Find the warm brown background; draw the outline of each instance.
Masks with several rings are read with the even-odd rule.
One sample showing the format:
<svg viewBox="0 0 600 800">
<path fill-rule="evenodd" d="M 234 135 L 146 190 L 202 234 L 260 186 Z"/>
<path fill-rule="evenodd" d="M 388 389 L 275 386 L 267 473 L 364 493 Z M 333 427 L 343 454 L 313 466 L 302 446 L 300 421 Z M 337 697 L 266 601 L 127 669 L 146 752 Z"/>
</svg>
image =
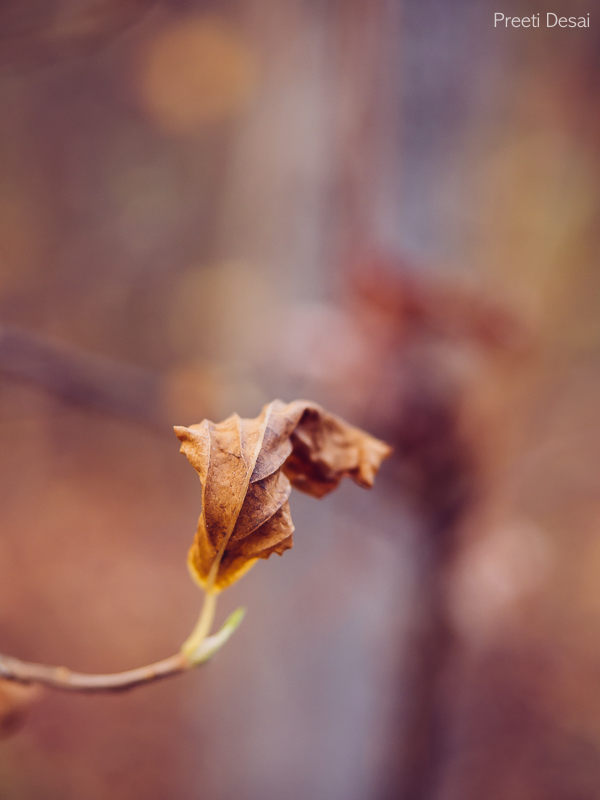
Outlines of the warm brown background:
<svg viewBox="0 0 600 800">
<path fill-rule="evenodd" d="M 243 603 L 249 610 L 241 630 L 211 664 L 199 672 L 118 697 L 44 695 L 19 733 L 0 741 L 1 800 L 320 799 L 581 800 L 600 797 L 600 428 L 600 274 L 598 270 L 600 190 L 599 20 L 587 31 L 493 31 L 491 2 L 432 0 L 268 3 L 251 0 L 215 4 L 187 0 L 27 0 L 0 3 L 0 652 L 86 670 L 118 670 L 162 657 L 177 648 L 195 621 L 200 598 L 184 567 L 199 508 L 199 488 L 168 427 L 239 412 L 252 417 L 270 397 L 310 397 L 393 443 L 397 453 L 370 494 L 348 484 L 324 501 L 294 495 L 295 550 L 258 566 L 224 596 L 219 616 Z M 552 7 L 570 14 L 595 10 L 567 0 Z M 531 13 L 516 1 L 505 13 Z"/>
</svg>

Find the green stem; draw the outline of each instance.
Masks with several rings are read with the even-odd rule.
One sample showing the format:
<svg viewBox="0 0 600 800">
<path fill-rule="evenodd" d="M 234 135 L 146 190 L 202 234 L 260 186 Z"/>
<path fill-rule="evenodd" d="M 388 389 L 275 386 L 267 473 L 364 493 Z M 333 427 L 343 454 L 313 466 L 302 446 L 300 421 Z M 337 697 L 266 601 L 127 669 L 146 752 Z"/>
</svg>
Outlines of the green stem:
<svg viewBox="0 0 600 800">
<path fill-rule="evenodd" d="M 199 618 L 192 632 L 182 646 L 181 650 L 184 654 L 188 654 L 197 650 L 209 633 L 213 623 L 215 614 L 217 594 L 206 590 L 203 604 Z"/>
</svg>

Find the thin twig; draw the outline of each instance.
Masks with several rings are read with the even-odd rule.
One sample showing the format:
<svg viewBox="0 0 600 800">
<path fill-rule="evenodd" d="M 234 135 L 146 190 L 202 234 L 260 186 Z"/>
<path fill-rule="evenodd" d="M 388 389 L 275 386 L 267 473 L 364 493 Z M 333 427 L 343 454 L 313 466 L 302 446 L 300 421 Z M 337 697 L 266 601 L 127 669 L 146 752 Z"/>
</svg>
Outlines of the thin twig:
<svg viewBox="0 0 600 800">
<path fill-rule="evenodd" d="M 0 654 L 0 678 L 25 684 L 38 684 L 55 689 L 80 692 L 119 692 L 150 683 L 185 672 L 209 660 L 227 641 L 242 621 L 244 610 L 239 608 L 231 614 L 218 632 L 203 639 L 196 648 L 183 650 L 160 661 L 141 667 L 117 673 L 101 674 L 91 674 L 76 672 L 62 666 L 53 666 L 23 661 L 14 657 Z"/>
<path fill-rule="evenodd" d="M 26 662 L 10 656 L 0 655 L 0 677 L 21 683 L 35 683 L 60 690 L 83 692 L 116 692 L 130 689 L 143 684 L 149 683 L 181 673 L 193 666 L 182 653 L 177 653 L 169 657 L 149 665 L 121 672 L 109 674 L 91 674 L 76 672 L 62 666 L 55 666 Z"/>
</svg>

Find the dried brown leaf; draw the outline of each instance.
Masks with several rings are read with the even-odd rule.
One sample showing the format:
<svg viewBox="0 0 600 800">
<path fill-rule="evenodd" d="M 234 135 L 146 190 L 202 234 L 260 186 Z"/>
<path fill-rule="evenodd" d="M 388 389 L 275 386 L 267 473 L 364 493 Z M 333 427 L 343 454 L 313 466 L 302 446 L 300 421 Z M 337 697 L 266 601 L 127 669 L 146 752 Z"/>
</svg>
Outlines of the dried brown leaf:
<svg viewBox="0 0 600 800">
<path fill-rule="evenodd" d="M 345 475 L 364 487 L 371 487 L 381 463 L 392 451 L 388 445 L 326 411 L 316 404 L 299 400 L 288 404 L 275 400 L 265 406 L 259 416 L 253 419 L 242 419 L 235 413 L 219 424 L 206 420 L 189 427 L 175 427 L 175 432 L 181 442 L 181 450 L 198 473 L 202 486 L 202 510 L 195 539 L 189 554 L 189 565 L 193 575 L 208 591 L 219 591 L 237 580 L 260 558 L 267 558 L 273 553 L 281 554 L 292 546 L 293 525 L 288 500 L 292 487 L 320 498 L 335 488 Z"/>
</svg>

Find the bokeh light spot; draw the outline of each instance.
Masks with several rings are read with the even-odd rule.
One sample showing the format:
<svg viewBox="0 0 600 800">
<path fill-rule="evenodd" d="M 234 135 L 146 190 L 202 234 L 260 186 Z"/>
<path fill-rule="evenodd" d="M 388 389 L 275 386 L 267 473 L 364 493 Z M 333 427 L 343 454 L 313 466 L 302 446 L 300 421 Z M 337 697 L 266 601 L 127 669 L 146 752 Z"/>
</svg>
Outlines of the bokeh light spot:
<svg viewBox="0 0 600 800">
<path fill-rule="evenodd" d="M 172 24 L 159 33 L 146 44 L 139 63 L 139 92 L 142 105 L 161 129 L 173 135 L 184 135 L 196 132 L 207 124 L 218 122 L 236 115 L 245 108 L 255 89 L 258 75 L 257 60 L 251 48 L 242 35 L 224 21 L 215 17 L 195 16 Z"/>
</svg>

